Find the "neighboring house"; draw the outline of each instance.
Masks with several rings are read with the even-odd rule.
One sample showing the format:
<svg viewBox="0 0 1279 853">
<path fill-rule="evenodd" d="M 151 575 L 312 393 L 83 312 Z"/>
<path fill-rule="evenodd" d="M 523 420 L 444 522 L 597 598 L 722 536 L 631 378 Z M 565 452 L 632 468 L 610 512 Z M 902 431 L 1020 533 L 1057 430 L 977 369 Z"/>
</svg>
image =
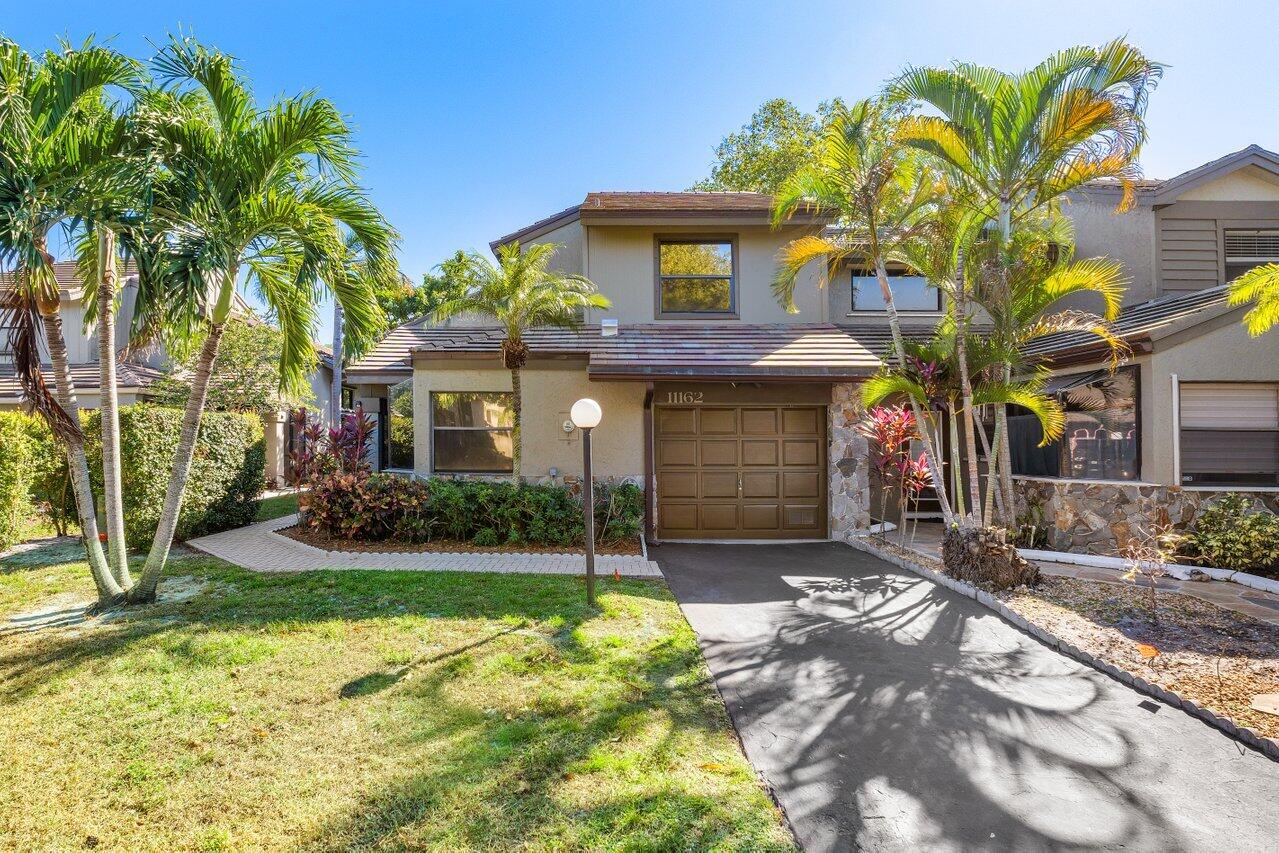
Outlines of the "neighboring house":
<svg viewBox="0 0 1279 853">
<path fill-rule="evenodd" d="M 59 286 L 60 314 L 79 406 L 88 410 L 99 406 L 99 352 L 96 328 L 86 333 L 86 312 L 92 321 L 98 306 L 84 302 L 84 289 L 73 261 L 54 263 L 54 272 Z M 138 350 L 129 350 L 127 356 L 117 360 L 117 391 L 120 405 L 129 405 L 149 399 L 152 385 L 171 367 L 162 346 L 154 346 Z M 281 414 L 265 417 L 267 479 L 280 485 L 284 479 L 287 433 L 286 418 Z M 15 375 L 8 330 L 0 326 L 0 410 L 21 408 L 23 402 L 21 387 Z M 117 316 L 115 349 L 118 354 L 126 349 L 137 289 L 137 272 L 127 268 L 121 277 L 120 306 Z M 234 311 L 241 317 L 254 317 L 251 307 L 236 293 Z M 332 375 L 322 366 L 312 378 L 313 388 L 322 384 Z M 47 362 L 47 352 L 44 348 L 46 381 L 52 382 L 51 369 Z M 324 385 L 323 399 L 328 399 L 328 386 Z M 6 283 L 0 278 L 0 293 Z"/>
</svg>

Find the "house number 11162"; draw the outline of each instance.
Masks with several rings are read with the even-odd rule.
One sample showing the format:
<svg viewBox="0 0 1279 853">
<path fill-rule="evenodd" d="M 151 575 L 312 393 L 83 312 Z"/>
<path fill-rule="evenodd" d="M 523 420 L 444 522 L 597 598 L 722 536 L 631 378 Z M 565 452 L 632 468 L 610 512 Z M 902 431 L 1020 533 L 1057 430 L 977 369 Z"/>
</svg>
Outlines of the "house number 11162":
<svg viewBox="0 0 1279 853">
<path fill-rule="evenodd" d="M 683 391 L 672 391 L 667 393 L 667 402 L 671 404 L 702 404 L 704 395 L 703 392 Z"/>
</svg>

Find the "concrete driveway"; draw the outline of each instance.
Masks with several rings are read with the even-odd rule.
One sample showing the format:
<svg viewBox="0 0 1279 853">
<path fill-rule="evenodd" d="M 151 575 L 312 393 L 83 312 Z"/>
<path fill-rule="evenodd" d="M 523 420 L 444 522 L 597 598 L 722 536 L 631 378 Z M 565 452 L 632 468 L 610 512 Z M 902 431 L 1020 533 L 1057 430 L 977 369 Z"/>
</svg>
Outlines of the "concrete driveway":
<svg viewBox="0 0 1279 853">
<path fill-rule="evenodd" d="M 1253 851 L 1279 849 L 1279 766 L 1179 710 L 1158 703 L 1046 647 L 972 601 L 845 545 L 817 543 L 799 545 L 664 545 L 651 549 L 696 633 L 752 763 L 772 787 L 807 850 L 1037 850 L 1082 849 Z"/>
</svg>

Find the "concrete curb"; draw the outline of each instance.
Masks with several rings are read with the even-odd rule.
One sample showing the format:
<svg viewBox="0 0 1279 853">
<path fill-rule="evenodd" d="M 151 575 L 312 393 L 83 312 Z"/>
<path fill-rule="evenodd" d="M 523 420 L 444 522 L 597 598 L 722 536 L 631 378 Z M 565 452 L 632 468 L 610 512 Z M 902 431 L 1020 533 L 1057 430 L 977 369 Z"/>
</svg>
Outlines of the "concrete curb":
<svg viewBox="0 0 1279 853">
<path fill-rule="evenodd" d="M 1191 571 L 1197 570 L 1218 581 L 1227 581 L 1274 594 L 1279 594 L 1279 581 L 1265 578 L 1243 572 L 1218 568 L 1169 563 L 1165 568 L 1169 575 L 1180 580 L 1189 580 Z M 1129 564 L 1120 557 L 1018 548 L 1018 553 L 1027 560 L 1107 569 L 1126 570 Z"/>
<path fill-rule="evenodd" d="M 1279 762 L 1279 740 L 1262 736 L 1252 729 L 1238 725 L 1229 718 L 1221 716 L 1192 700 L 1147 681 L 1143 678 L 1088 653 L 1022 617 L 991 594 L 896 554 L 880 550 L 864 538 L 847 541 L 850 546 L 974 599 L 1014 626 L 1052 648 L 1100 672 L 1164 703 L 1187 712 L 1260 752 L 1269 759 Z"/>
</svg>

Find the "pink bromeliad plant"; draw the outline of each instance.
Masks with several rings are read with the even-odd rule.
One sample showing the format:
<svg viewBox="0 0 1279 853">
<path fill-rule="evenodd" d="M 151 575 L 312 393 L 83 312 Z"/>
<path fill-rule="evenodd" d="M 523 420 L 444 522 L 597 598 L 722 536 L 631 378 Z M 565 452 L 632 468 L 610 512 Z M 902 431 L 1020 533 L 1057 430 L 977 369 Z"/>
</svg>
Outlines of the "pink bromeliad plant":
<svg viewBox="0 0 1279 853">
<path fill-rule="evenodd" d="M 911 455 L 911 443 L 919 437 L 916 419 L 912 411 L 904 406 L 875 406 L 868 410 L 864 418 L 856 427 L 857 432 L 867 438 L 871 446 L 872 466 L 880 479 L 880 521 L 884 520 L 887 494 L 896 491 L 903 524 L 900 525 L 904 542 L 904 517 L 909 498 L 918 500 L 918 496 L 931 481 L 925 456 L 914 459 Z"/>
</svg>

